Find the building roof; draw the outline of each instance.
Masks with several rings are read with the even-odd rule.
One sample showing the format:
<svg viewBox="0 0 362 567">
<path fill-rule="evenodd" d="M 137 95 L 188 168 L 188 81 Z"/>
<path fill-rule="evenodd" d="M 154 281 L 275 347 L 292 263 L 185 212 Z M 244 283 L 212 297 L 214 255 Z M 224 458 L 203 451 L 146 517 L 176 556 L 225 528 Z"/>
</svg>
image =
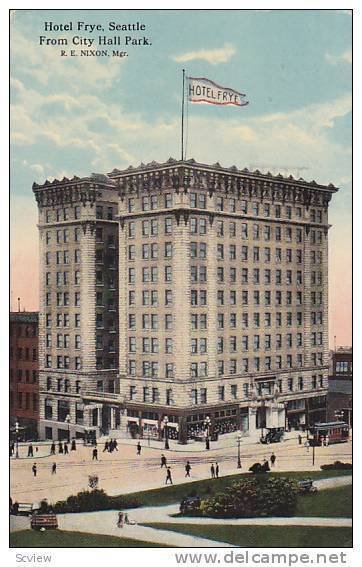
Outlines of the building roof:
<svg viewBox="0 0 362 567">
<path fill-rule="evenodd" d="M 263 173 L 258 170 L 251 171 L 247 167 L 241 170 L 234 165 L 228 168 L 224 167 L 218 162 L 214 164 L 204 164 L 197 162 L 193 159 L 183 160 L 177 160 L 171 157 L 165 162 L 161 163 L 153 161 L 146 164 L 142 163 L 135 167 L 131 165 L 125 169 L 114 169 L 108 173 L 110 178 L 116 178 L 121 176 L 146 173 L 150 171 L 181 166 L 188 168 L 197 168 L 208 171 L 218 172 L 222 174 L 234 174 L 246 177 L 250 177 L 251 179 L 280 181 L 288 183 L 296 184 L 300 186 L 307 186 L 326 190 L 333 193 L 339 190 L 332 183 L 325 185 L 318 184 L 315 180 L 307 181 L 302 178 L 296 179 L 292 175 L 284 176 L 280 174 L 274 175 L 271 172 Z"/>
<path fill-rule="evenodd" d="M 13 323 L 38 323 L 39 316 L 39 312 L 36 312 L 25 311 L 21 312 L 10 312 L 10 322 Z"/>
</svg>

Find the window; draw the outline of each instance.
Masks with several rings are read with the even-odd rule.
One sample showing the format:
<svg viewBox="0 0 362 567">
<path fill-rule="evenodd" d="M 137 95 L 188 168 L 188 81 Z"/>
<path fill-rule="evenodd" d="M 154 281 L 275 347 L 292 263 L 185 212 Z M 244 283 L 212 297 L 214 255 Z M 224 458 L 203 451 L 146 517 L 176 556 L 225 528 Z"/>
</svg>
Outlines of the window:
<svg viewBox="0 0 362 567">
<path fill-rule="evenodd" d="M 173 203 L 172 202 L 172 194 L 170 193 L 166 193 L 164 197 L 164 200 L 165 208 L 171 208 Z"/>
<path fill-rule="evenodd" d="M 237 384 L 231 384 L 230 387 L 231 398 L 233 399 L 237 399 Z"/>
</svg>

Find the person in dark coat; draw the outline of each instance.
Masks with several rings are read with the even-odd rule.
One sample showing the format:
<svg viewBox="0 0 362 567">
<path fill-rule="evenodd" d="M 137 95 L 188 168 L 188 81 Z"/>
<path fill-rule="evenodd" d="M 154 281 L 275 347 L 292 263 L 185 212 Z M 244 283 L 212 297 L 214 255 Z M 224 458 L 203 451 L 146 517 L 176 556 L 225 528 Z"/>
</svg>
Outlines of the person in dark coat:
<svg viewBox="0 0 362 567">
<path fill-rule="evenodd" d="M 213 463 L 212 462 L 210 469 L 211 474 L 211 478 L 215 478 L 215 468 Z"/>
<path fill-rule="evenodd" d="M 109 451 L 109 443 L 110 442 L 106 441 L 104 447 L 103 452 Z"/>
<path fill-rule="evenodd" d="M 33 447 L 31 443 L 30 443 L 28 447 L 28 455 L 26 456 L 30 457 L 33 457 Z"/>
<path fill-rule="evenodd" d="M 71 443 L 71 450 L 74 451 L 76 450 L 76 442 L 74 438 Z"/>
<path fill-rule="evenodd" d="M 57 467 L 56 463 L 53 463 L 52 468 L 52 475 L 57 473 L 56 472 Z"/>
<path fill-rule="evenodd" d="M 189 461 L 188 460 L 185 466 L 185 470 L 186 472 L 185 477 L 190 477 L 191 466 Z"/>
<path fill-rule="evenodd" d="M 168 465 L 166 472 L 166 479 L 165 484 L 168 484 L 168 482 L 171 484 L 173 484 L 171 473 L 171 470 L 169 466 Z"/>
<path fill-rule="evenodd" d="M 118 447 L 117 449 L 118 444 L 116 439 L 114 439 L 113 441 L 113 445 L 114 451 L 115 449 L 118 453 Z"/>
<path fill-rule="evenodd" d="M 50 452 L 51 455 L 55 455 L 56 447 L 54 442 L 52 442 Z"/>
<path fill-rule="evenodd" d="M 137 455 L 141 455 L 141 450 L 142 448 L 140 442 L 138 442 L 137 447 Z"/>
<path fill-rule="evenodd" d="M 302 437 L 299 433 L 298 438 L 298 444 L 301 445 L 302 443 Z"/>
<path fill-rule="evenodd" d="M 64 454 L 69 454 L 68 445 L 68 443 L 64 443 Z"/>
<path fill-rule="evenodd" d="M 98 452 L 97 448 L 94 448 L 92 454 L 92 460 L 97 460 L 98 462 Z"/>
<path fill-rule="evenodd" d="M 35 462 L 32 467 L 32 471 L 35 478 L 37 475 L 37 466 Z"/>
<path fill-rule="evenodd" d="M 274 466 L 276 461 L 276 454 L 275 456 L 274 451 L 271 455 L 270 460 L 272 466 Z"/>
<path fill-rule="evenodd" d="M 167 460 L 164 454 L 162 454 L 161 457 L 161 468 L 165 467 L 167 470 Z"/>
<path fill-rule="evenodd" d="M 215 468 L 215 474 L 216 478 L 219 478 L 219 467 L 218 463 L 216 463 Z"/>
<path fill-rule="evenodd" d="M 58 447 L 58 452 L 59 454 L 63 454 L 63 446 L 62 442 L 59 442 Z"/>
</svg>

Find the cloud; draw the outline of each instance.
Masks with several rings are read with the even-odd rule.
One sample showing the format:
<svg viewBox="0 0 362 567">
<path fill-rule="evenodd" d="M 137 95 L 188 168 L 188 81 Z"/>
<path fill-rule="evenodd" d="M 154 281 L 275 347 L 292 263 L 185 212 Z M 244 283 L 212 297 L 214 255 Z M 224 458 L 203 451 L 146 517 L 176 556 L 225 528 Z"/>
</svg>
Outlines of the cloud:
<svg viewBox="0 0 362 567">
<path fill-rule="evenodd" d="M 325 55 L 325 58 L 328 63 L 332 65 L 336 65 L 340 63 L 345 63 L 352 64 L 352 49 L 348 49 L 339 55 L 334 55 L 327 52 Z"/>
<path fill-rule="evenodd" d="M 207 62 L 212 65 L 215 65 L 228 62 L 236 53 L 236 49 L 230 44 L 225 44 L 222 48 L 208 49 L 202 49 L 185 53 L 177 56 L 172 57 L 174 61 L 183 63 L 195 60 L 202 60 Z"/>
</svg>

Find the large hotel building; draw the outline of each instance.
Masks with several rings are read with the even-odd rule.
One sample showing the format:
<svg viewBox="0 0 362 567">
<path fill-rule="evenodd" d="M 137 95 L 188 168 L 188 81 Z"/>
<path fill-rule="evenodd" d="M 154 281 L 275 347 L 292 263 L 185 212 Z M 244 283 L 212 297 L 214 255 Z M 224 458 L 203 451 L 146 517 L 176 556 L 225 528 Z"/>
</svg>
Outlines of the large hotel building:
<svg viewBox="0 0 362 567">
<path fill-rule="evenodd" d="M 168 435 L 184 443 L 203 432 L 207 421 L 211 433 L 221 434 L 239 430 L 246 435 L 260 436 L 261 430 L 271 427 L 305 427 L 325 418 L 328 381 L 328 204 L 336 188 L 283 176 L 197 163 L 193 160 L 177 161 L 171 158 L 164 164 L 153 162 L 101 175 L 51 181 L 33 187 L 39 210 L 40 258 L 39 369 L 40 399 L 40 438 L 61 438 L 70 434 L 75 437 L 126 434 L 161 437 L 166 423 Z"/>
</svg>

